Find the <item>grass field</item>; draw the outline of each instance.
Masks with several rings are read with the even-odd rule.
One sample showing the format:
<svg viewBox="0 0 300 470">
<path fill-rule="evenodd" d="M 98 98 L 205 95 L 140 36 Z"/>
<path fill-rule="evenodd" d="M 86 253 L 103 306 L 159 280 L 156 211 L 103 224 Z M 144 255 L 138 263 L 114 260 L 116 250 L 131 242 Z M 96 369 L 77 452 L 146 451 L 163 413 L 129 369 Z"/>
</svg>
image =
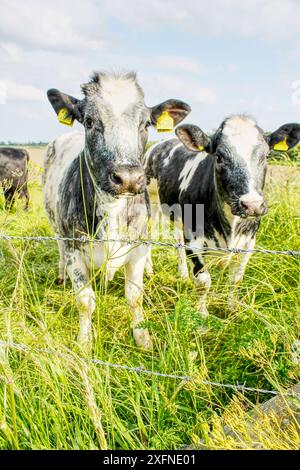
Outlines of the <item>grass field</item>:
<svg viewBox="0 0 300 470">
<path fill-rule="evenodd" d="M 209 448 L 238 448 L 233 439 L 225 439 L 222 429 L 226 424 L 241 432 L 243 448 L 261 447 L 268 449 L 299 449 L 300 441 L 297 422 L 291 419 L 284 429 L 272 418 L 264 419 L 263 430 L 254 443 L 245 424 L 245 416 L 256 405 L 272 396 L 253 393 L 243 394 L 202 384 L 203 379 L 234 384 L 239 382 L 251 387 L 270 389 L 287 388 L 299 380 L 300 362 L 293 361 L 292 345 L 300 336 L 299 258 L 255 254 L 251 259 L 240 292 L 240 301 L 236 312 L 230 313 L 226 307 L 229 290 L 227 272 L 211 266 L 213 281 L 208 307 L 212 315 L 207 322 L 200 321 L 195 310 L 196 296 L 192 281 L 181 281 L 176 271 L 176 254 L 172 248 L 154 248 L 153 253 L 155 272 L 154 277 L 145 277 L 144 307 L 148 325 L 154 340 L 154 353 L 141 352 L 136 349 L 130 330 L 130 315 L 124 296 L 123 271 L 119 272 L 98 301 L 93 321 L 95 335 L 93 356 L 105 361 L 132 366 L 141 366 L 158 371 L 193 376 L 193 382 L 147 376 L 90 364 L 81 360 L 82 353 L 75 342 L 78 326 L 78 316 L 69 281 L 65 287 L 55 285 L 58 256 L 56 243 L 12 242 L 2 241 L 0 247 L 0 339 L 29 345 L 30 351 L 2 350 L 0 366 L 0 449 L 173 449 L 203 439 Z M 300 250 L 299 173 L 274 167 L 271 171 L 267 191 L 270 213 L 264 218 L 258 238 L 258 247 Z M 22 202 L 18 202 L 12 213 L 0 212 L 0 231 L 17 235 L 51 235 L 52 231 L 42 207 L 39 168 L 31 170 L 30 186 L 31 204 L 28 214 L 22 211 Z M 34 350 L 37 347 L 50 349 L 53 355 Z M 205 333 L 198 331 L 203 322 L 207 328 Z M 209 431 L 214 430 L 216 439 L 212 441 Z"/>
</svg>

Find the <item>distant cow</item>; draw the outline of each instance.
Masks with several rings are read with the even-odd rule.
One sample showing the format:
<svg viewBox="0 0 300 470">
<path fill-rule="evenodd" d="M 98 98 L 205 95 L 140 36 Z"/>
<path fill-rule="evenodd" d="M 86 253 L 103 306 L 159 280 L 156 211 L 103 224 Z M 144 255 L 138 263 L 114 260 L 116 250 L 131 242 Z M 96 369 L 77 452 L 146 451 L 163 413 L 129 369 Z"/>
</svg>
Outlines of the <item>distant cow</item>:
<svg viewBox="0 0 300 470">
<path fill-rule="evenodd" d="M 148 150 L 145 156 L 145 163 L 148 182 L 152 178 L 156 179 L 160 202 L 166 213 L 174 205 L 179 205 L 180 211 L 175 214 L 175 219 L 182 219 L 184 230 L 184 238 L 178 236 L 178 241 L 189 245 L 186 254 L 192 259 L 194 279 L 200 295 L 198 308 L 202 315 L 207 316 L 206 299 L 211 283 L 211 277 L 205 265 L 205 257 L 197 252 L 199 247 L 253 249 L 255 245 L 256 233 L 259 227 L 261 216 L 267 213 L 267 207 L 263 192 L 267 167 L 267 157 L 271 149 L 286 150 L 296 145 L 300 139 L 300 124 L 286 124 L 266 137 L 253 118 L 243 115 L 234 115 L 224 120 L 213 136 L 209 137 L 198 126 L 186 124 L 178 126 L 175 132 L 180 140 L 173 139 L 157 144 Z M 241 282 L 250 254 L 246 253 L 240 257 L 234 257 L 230 267 L 230 278 L 233 285 Z M 188 273 L 184 251 L 180 249 L 179 270 L 182 276 L 186 277 Z M 203 221 L 196 222 L 197 205 L 203 205 L 204 215 Z M 192 218 L 186 221 L 187 207 L 192 207 Z"/>
<path fill-rule="evenodd" d="M 28 210 L 29 200 L 29 196 L 27 184 L 29 155 L 26 150 L 22 149 L 7 147 L 0 147 L 0 182 L 1 182 L 5 198 L 5 207 L 11 209 L 14 203 L 15 195 L 19 192 L 20 197 L 24 197 L 26 201 L 25 206 L 25 210 Z"/>
<path fill-rule="evenodd" d="M 77 99 L 53 89 L 48 91 L 48 97 L 59 118 L 63 116 L 64 122 L 71 122 L 75 119 L 84 126 L 84 133 L 65 134 L 48 145 L 43 182 L 45 208 L 57 234 L 64 237 L 79 237 L 84 234 L 96 239 L 117 239 L 124 238 L 124 229 L 128 230 L 130 238 L 140 238 L 146 234 L 148 215 L 145 174 L 141 161 L 148 134 L 148 126 L 155 124 L 163 112 L 168 112 L 175 124 L 183 119 L 190 111 L 190 107 L 181 101 L 169 100 L 151 108 L 147 107 L 144 102 L 144 94 L 137 81 L 134 73 L 116 75 L 96 72 L 92 77 L 91 81 L 81 87 L 84 94 L 83 100 Z M 137 346 L 145 348 L 151 348 L 151 340 L 147 329 L 138 326 L 144 320 L 142 307 L 143 287 L 143 273 L 148 250 L 144 245 L 133 246 L 117 241 L 90 244 L 70 241 L 59 241 L 60 258 L 59 269 L 59 277 L 62 282 L 66 269 L 77 295 L 77 300 L 80 316 L 79 341 L 86 345 L 90 335 L 92 314 L 95 308 L 95 298 L 93 287 L 92 268 L 105 270 L 108 280 L 112 279 L 119 268 L 125 265 L 125 288 L 126 298 L 132 312 L 133 333 Z"/>
</svg>

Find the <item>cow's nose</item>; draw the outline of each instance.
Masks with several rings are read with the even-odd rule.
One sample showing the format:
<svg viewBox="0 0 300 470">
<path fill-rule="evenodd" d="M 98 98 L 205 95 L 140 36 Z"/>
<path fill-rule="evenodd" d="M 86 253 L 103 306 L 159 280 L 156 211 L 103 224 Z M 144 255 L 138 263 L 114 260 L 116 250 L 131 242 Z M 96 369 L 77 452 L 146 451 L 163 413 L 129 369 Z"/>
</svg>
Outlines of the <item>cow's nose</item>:
<svg viewBox="0 0 300 470">
<path fill-rule="evenodd" d="M 141 167 L 128 167 L 122 168 L 122 167 L 112 172 L 110 178 L 114 188 L 117 194 L 122 194 L 126 193 L 137 194 L 141 192 L 145 186 L 145 170 Z"/>
<path fill-rule="evenodd" d="M 266 214 L 267 212 L 267 206 L 263 196 L 258 195 L 255 197 L 250 197 L 247 195 L 244 196 L 240 198 L 240 203 L 244 213 L 247 216 L 261 216 Z"/>
</svg>

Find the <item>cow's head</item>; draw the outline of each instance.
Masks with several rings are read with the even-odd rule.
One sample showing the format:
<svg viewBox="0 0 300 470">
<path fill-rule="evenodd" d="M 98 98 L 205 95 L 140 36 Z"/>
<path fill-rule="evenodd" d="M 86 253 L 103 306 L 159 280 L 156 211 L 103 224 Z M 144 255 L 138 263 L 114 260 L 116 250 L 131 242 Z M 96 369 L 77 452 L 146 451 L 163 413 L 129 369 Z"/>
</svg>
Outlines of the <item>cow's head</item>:
<svg viewBox="0 0 300 470">
<path fill-rule="evenodd" d="M 243 115 L 234 115 L 224 120 L 213 136 L 209 137 L 197 126 L 187 124 L 179 126 L 176 130 L 176 134 L 188 149 L 195 151 L 203 150 L 215 156 L 215 180 L 221 199 L 230 206 L 232 214 L 243 217 L 264 215 L 267 211 L 267 206 L 263 193 L 267 164 L 267 157 L 271 149 L 286 150 L 295 146 L 300 141 L 300 124 L 288 124 L 284 125 L 269 135 L 265 135 L 253 118 Z"/>
<path fill-rule="evenodd" d="M 85 127 L 85 158 L 94 183 L 97 187 L 113 196 L 123 195 L 127 193 L 134 194 L 141 193 L 145 188 L 145 174 L 141 162 L 144 149 L 148 136 L 148 126 L 154 125 L 163 112 L 167 111 L 176 126 L 190 111 L 190 106 L 181 101 L 171 99 L 153 107 L 147 107 L 144 102 L 144 95 L 134 73 L 119 74 L 95 72 L 92 77 L 90 82 L 81 86 L 85 98 L 80 100 L 54 89 L 48 90 L 48 98 L 59 118 L 66 123 L 71 123 L 76 119 Z"/>
</svg>

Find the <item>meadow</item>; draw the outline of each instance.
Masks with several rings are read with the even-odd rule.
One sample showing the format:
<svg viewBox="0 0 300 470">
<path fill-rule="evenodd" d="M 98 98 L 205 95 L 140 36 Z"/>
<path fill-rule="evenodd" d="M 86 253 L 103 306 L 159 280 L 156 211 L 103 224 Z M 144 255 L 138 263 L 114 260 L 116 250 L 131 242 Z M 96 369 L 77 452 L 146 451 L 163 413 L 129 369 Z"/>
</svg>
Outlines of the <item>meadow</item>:
<svg viewBox="0 0 300 470">
<path fill-rule="evenodd" d="M 299 425 L 293 416 L 284 427 L 272 416 L 264 419 L 263 427 L 254 440 L 246 426 L 246 415 L 272 396 L 267 394 L 239 392 L 201 383 L 206 380 L 272 390 L 285 390 L 299 381 L 300 359 L 295 358 L 294 344 L 300 337 L 299 257 L 256 254 L 251 259 L 239 292 L 239 301 L 234 312 L 228 311 L 227 302 L 229 291 L 228 274 L 218 266 L 218 257 L 209 259 L 213 282 L 207 305 L 212 316 L 207 320 L 200 319 L 195 309 L 196 293 L 191 280 L 180 280 L 177 274 L 177 258 L 174 248 L 157 247 L 153 248 L 154 276 L 145 276 L 144 299 L 146 322 L 154 341 L 154 352 L 141 352 L 135 347 L 130 328 L 130 314 L 124 296 L 124 273 L 120 270 L 105 291 L 97 279 L 97 308 L 93 318 L 94 340 L 91 356 L 101 360 L 133 367 L 142 367 L 164 373 L 191 376 L 193 381 L 150 376 L 98 365 L 82 359 L 84 353 L 75 342 L 78 326 L 78 315 L 69 280 L 64 286 L 56 286 L 58 255 L 56 242 L 0 241 L 0 340 L 26 344 L 29 348 L 26 352 L 2 347 L 0 358 L 0 449 L 177 449 L 187 444 L 203 442 L 210 449 L 260 448 L 269 449 L 300 449 Z M 269 208 L 258 235 L 257 248 L 300 250 L 300 212 L 299 166 L 274 166 L 270 168 L 266 190 Z M 39 164 L 42 156 L 38 153 L 33 155 L 29 186 L 31 199 L 30 210 L 26 213 L 22 210 L 23 202 L 19 200 L 11 213 L 0 210 L 0 232 L 17 235 L 53 235 L 42 205 Z M 240 443 L 225 437 L 223 430 L 226 424 L 240 433 Z"/>
</svg>

